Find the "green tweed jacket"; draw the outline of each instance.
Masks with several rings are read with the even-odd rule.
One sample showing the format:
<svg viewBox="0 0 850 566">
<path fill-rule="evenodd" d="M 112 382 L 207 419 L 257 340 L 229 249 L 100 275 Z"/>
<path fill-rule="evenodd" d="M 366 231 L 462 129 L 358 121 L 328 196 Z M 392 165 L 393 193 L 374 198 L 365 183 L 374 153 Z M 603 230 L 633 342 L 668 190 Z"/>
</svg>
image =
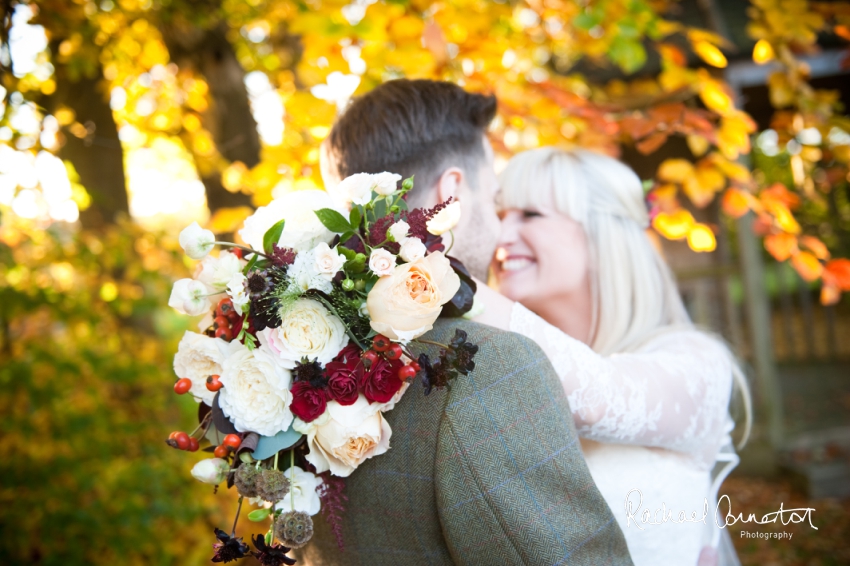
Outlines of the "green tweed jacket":
<svg viewBox="0 0 850 566">
<path fill-rule="evenodd" d="M 417 382 L 387 416 L 392 429 L 391 448 L 387 453 L 364 462 L 346 481 L 347 506 L 344 515 L 343 534 L 344 550 L 340 550 L 323 516 L 315 515 L 315 536 L 296 556 L 311 566 L 454 565 L 482 566 L 491 565 L 632 565 L 621 529 L 591 478 L 583 458 L 566 396 L 554 370 L 539 346 L 524 337 L 468 321 L 453 319 L 439 321 L 426 338 L 446 344 L 457 327 L 468 332 L 470 341 L 480 346 L 475 371 L 454 381 L 450 390 L 435 391 L 426 397 Z"/>
</svg>

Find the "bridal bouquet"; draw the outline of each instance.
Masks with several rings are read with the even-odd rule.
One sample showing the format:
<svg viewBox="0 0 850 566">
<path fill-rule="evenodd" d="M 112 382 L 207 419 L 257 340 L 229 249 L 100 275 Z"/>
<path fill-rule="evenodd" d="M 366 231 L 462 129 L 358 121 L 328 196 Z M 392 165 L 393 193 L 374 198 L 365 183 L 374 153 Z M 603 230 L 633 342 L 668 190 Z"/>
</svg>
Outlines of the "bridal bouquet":
<svg viewBox="0 0 850 566">
<path fill-rule="evenodd" d="M 461 316 L 472 308 L 475 284 L 461 263 L 445 254 L 441 236 L 457 224 L 461 204 L 450 200 L 431 209 L 409 209 L 404 198 L 414 181 L 389 173 L 352 175 L 338 187 L 351 201 L 344 207 L 319 190 L 293 192 L 256 211 L 238 232 L 246 245 L 215 241 L 214 234 L 194 223 L 182 231 L 178 240 L 188 256 L 201 261 L 193 278 L 176 281 L 168 305 L 189 316 L 204 315 L 197 333 L 186 331 L 174 360 L 176 394 L 191 394 L 199 404 L 199 426 L 191 433 L 173 432 L 166 443 L 175 448 L 196 452 L 208 441 L 214 457 L 200 461 L 191 472 L 199 481 L 236 488 L 241 497 L 231 533 L 216 528 L 213 562 L 228 562 L 247 555 L 249 547 L 234 533 L 244 498 L 258 507 L 247 515 L 250 520 L 273 519 L 268 533 L 254 537 L 255 555 L 263 565 L 295 564 L 286 553 L 307 543 L 313 532 L 312 516 L 323 508 L 341 547 L 340 515 L 343 498 L 339 479 L 349 476 L 366 460 L 388 451 L 392 432 L 383 414 L 392 409 L 415 379 L 422 383 L 426 394 L 473 370 L 478 347 L 468 342 L 465 332 L 457 330 L 450 344 L 437 344 L 420 338 L 440 316 Z M 423 342 L 442 347 L 436 360 L 413 349 Z M 214 246 L 221 248 L 217 256 L 209 255 Z"/>
</svg>

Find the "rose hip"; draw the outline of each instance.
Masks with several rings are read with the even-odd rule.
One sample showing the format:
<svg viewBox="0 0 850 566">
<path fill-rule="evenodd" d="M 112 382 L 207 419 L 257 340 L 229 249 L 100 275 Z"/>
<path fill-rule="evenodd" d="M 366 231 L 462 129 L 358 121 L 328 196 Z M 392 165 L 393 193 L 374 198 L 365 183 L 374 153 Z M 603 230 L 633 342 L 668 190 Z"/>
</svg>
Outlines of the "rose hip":
<svg viewBox="0 0 850 566">
<path fill-rule="evenodd" d="M 175 394 L 182 395 L 188 392 L 192 388 L 192 383 L 190 379 L 186 378 L 180 378 L 175 382 L 174 387 Z"/>
<path fill-rule="evenodd" d="M 228 447 L 224 445 L 220 445 L 215 448 L 214 452 L 214 456 L 218 458 L 226 458 L 229 452 Z"/>
<path fill-rule="evenodd" d="M 215 331 L 214 336 L 217 338 L 221 338 L 227 341 L 232 341 L 232 333 L 230 327 L 227 327 L 218 327 Z"/>
<path fill-rule="evenodd" d="M 209 391 L 215 392 L 220 390 L 224 385 L 220 382 L 219 375 L 209 375 L 206 381 L 206 386 Z"/>
<path fill-rule="evenodd" d="M 199 443 L 197 439 L 193 437 L 189 437 L 189 445 L 187 449 L 187 451 L 192 452 L 196 452 L 199 448 Z"/>
<path fill-rule="evenodd" d="M 378 354 L 373 350 L 366 350 L 360 358 L 366 363 L 367 367 L 368 367 L 376 363 L 379 358 Z"/>
<path fill-rule="evenodd" d="M 234 434 L 229 434 L 224 437 L 222 444 L 231 448 L 236 449 L 241 445 L 242 440 L 238 435 Z"/>
<path fill-rule="evenodd" d="M 415 377 L 417 372 L 412 365 L 405 365 L 399 369 L 398 374 L 398 378 L 403 381 Z"/>
<path fill-rule="evenodd" d="M 392 344 L 385 353 L 385 356 L 390 360 L 395 360 L 400 359 L 403 353 L 402 347 L 398 344 Z"/>
<path fill-rule="evenodd" d="M 215 315 L 217 316 L 228 317 L 231 313 L 235 312 L 232 301 L 229 297 L 225 297 L 219 301 L 215 310 Z"/>
<path fill-rule="evenodd" d="M 177 446 L 180 450 L 187 450 L 190 444 L 190 438 L 187 433 L 181 431 L 176 434 L 173 439 L 176 442 Z"/>
<path fill-rule="evenodd" d="M 375 351 L 380 352 L 385 352 L 390 348 L 392 344 L 389 338 L 382 335 L 378 335 L 373 338 L 373 342 L 372 347 Z"/>
</svg>

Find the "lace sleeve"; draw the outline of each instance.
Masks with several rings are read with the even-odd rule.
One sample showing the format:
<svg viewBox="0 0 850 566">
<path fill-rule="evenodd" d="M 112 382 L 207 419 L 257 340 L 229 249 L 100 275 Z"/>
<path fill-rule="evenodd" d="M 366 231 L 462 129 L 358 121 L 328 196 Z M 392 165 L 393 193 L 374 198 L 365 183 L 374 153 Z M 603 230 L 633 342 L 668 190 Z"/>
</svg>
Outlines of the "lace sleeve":
<svg viewBox="0 0 850 566">
<path fill-rule="evenodd" d="M 549 357 L 564 386 L 580 436 L 603 442 L 651 446 L 686 452 L 711 466 L 724 438 L 732 383 L 731 360 L 725 348 L 713 338 L 695 330 L 684 330 L 661 335 L 636 352 L 602 356 L 517 303 L 511 313 L 510 329 L 536 341 Z"/>
</svg>

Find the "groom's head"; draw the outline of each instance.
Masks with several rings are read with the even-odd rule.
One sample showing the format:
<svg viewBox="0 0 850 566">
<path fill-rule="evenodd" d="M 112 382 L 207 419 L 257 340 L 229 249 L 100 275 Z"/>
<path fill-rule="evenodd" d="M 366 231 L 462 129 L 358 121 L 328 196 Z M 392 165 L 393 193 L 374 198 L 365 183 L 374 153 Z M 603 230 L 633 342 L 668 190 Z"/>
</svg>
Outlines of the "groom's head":
<svg viewBox="0 0 850 566">
<path fill-rule="evenodd" d="M 496 97 L 466 92 L 453 83 L 402 79 L 383 84 L 353 102 L 335 124 L 323 149 L 323 174 L 331 185 L 354 173 L 395 172 L 405 177 L 415 176 L 414 188 L 407 199 L 411 207 L 429 207 L 453 197 L 462 203 L 462 219 L 453 232 L 457 240 L 452 250 L 476 276 L 483 278 L 497 243 L 499 224 L 493 201 L 497 183 L 493 167 L 493 152 L 484 134 L 496 111 Z"/>
</svg>

